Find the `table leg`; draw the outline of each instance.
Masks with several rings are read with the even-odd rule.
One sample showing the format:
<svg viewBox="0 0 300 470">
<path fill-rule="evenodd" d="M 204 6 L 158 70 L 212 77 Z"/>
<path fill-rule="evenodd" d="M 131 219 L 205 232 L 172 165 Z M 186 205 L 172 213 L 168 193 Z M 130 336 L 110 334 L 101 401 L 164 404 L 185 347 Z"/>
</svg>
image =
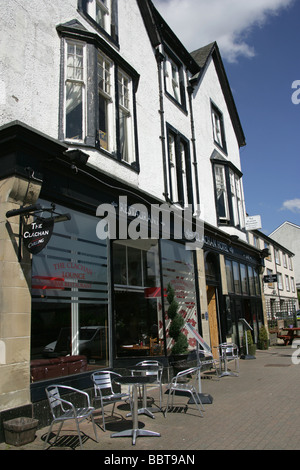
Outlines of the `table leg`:
<svg viewBox="0 0 300 470">
<path fill-rule="evenodd" d="M 225 372 L 221 373 L 220 377 L 229 376 L 233 376 L 237 377 L 239 375 L 230 371 L 228 371 L 227 364 L 227 359 L 225 354 L 224 359 L 224 371 Z"/>
<path fill-rule="evenodd" d="M 160 433 L 155 432 L 147 430 L 139 429 L 138 426 L 138 393 L 137 386 L 135 383 L 133 386 L 133 428 L 129 430 L 121 431 L 122 432 L 112 434 L 111 437 L 131 437 L 132 435 L 132 443 L 134 446 L 136 442 L 136 438 L 140 436 L 150 436 L 148 437 L 155 436 L 160 437 Z"/>
<path fill-rule="evenodd" d="M 155 417 L 153 414 L 152 409 L 147 408 L 147 391 L 146 386 L 147 385 L 143 384 L 143 407 L 137 410 L 137 413 L 140 414 L 144 414 L 154 419 Z M 131 413 L 129 413 L 125 416 L 131 416 Z"/>
</svg>

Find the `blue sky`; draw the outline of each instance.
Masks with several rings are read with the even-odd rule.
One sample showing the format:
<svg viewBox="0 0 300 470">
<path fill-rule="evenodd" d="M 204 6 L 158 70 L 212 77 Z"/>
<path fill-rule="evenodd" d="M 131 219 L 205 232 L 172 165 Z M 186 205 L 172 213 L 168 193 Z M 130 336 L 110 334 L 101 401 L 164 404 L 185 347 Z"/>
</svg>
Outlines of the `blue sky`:
<svg viewBox="0 0 300 470">
<path fill-rule="evenodd" d="M 262 232 L 268 235 L 286 220 L 300 226 L 300 60 L 300 0 L 211 0 L 152 0 L 156 7 L 188 50 L 191 51 L 216 40 L 218 43 L 246 138 L 247 146 L 241 149 L 241 158 L 246 206 L 249 215 L 262 215 Z M 296 105 L 292 101 L 292 94 L 295 99 Z"/>
</svg>

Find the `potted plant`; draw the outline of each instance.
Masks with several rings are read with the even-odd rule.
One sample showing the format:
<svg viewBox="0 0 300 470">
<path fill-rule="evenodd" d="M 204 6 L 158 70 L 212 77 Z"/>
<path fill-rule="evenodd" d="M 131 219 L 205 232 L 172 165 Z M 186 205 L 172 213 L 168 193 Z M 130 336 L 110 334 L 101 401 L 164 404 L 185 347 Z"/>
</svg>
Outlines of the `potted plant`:
<svg viewBox="0 0 300 470">
<path fill-rule="evenodd" d="M 269 341 L 267 331 L 264 325 L 263 324 L 260 328 L 259 333 L 259 338 L 258 345 L 259 349 L 263 350 L 267 350 L 268 348 Z"/>
<path fill-rule="evenodd" d="M 171 321 L 169 329 L 169 335 L 174 341 L 171 351 L 171 360 L 173 364 L 179 361 L 181 362 L 187 359 L 188 343 L 187 338 L 182 331 L 184 324 L 184 320 L 182 316 L 178 311 L 179 305 L 175 298 L 175 290 L 169 282 L 167 289 L 167 298 L 169 305 L 168 312 L 168 316 Z"/>
<path fill-rule="evenodd" d="M 253 340 L 252 335 L 250 330 L 248 330 L 247 333 L 247 337 L 248 351 L 248 355 L 251 356 L 255 356 L 256 350 L 256 346 L 253 342 Z"/>
</svg>

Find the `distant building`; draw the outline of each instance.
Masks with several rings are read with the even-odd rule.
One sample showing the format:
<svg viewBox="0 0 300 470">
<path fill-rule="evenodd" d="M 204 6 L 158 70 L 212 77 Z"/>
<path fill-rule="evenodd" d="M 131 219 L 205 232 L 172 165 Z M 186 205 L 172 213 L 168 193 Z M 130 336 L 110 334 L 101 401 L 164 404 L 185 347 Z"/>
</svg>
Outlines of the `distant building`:
<svg viewBox="0 0 300 470">
<path fill-rule="evenodd" d="M 300 292 L 300 226 L 290 222 L 286 221 L 271 233 L 269 237 L 288 248 L 290 250 L 295 254 L 293 261 L 294 261 L 294 269 L 296 284 L 298 292 Z"/>
<path fill-rule="evenodd" d="M 294 269 L 295 263 L 294 253 L 284 245 L 267 236 L 256 229 L 256 231 L 249 232 L 249 242 L 261 250 L 268 250 L 269 254 L 265 259 L 265 266 L 263 274 L 262 292 L 265 303 L 265 310 L 268 320 L 292 318 L 298 308 L 298 304 L 296 284 L 296 273 Z"/>
</svg>

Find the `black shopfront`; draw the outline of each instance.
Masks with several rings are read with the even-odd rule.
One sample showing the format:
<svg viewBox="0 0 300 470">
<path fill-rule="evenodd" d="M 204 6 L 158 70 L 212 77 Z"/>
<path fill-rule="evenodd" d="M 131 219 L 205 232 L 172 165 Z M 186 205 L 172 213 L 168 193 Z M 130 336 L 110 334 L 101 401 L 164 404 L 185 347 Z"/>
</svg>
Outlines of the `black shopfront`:
<svg viewBox="0 0 300 470">
<path fill-rule="evenodd" d="M 127 198 L 127 209 L 128 225 L 134 218 L 130 212 L 131 205 L 142 203 L 150 210 L 150 205 L 162 203 L 87 164 L 87 156 L 81 151 L 71 151 L 64 145 L 17 123 L 12 143 L 13 150 L 7 160 L 3 159 L 2 174 L 8 177 L 12 174 L 30 184 L 38 181 L 41 186 L 39 197 L 36 202 L 40 206 L 39 217 L 48 218 L 50 214 L 44 208 L 54 207 L 57 214 L 69 214 L 68 218 L 54 223 L 52 236 L 45 247 L 38 253 L 31 255 L 31 282 L 29 287 L 31 296 L 30 373 L 31 398 L 33 403 L 44 398 L 45 385 L 56 381 L 80 388 L 90 388 L 90 371 L 103 368 L 121 369 L 145 357 L 158 358 L 166 364 L 172 343 L 169 331 L 168 306 L 166 296 L 166 290 L 169 283 L 173 284 L 182 316 L 201 332 L 198 286 L 195 276 L 195 253 L 186 249 L 183 241 L 158 237 L 153 239 L 135 239 L 120 237 L 113 239 L 100 239 L 97 233 L 97 227 L 101 219 L 96 216 L 98 205 L 105 204 L 118 208 L 120 196 Z M 187 337 L 190 350 L 195 349 L 194 338 Z M 25 208 L 28 204 L 25 199 L 22 204 Z"/>
<path fill-rule="evenodd" d="M 205 233 L 204 250 L 205 268 L 207 289 L 208 311 L 209 316 L 215 316 L 215 323 L 218 327 L 218 332 L 215 332 L 216 342 L 232 342 L 238 345 L 241 352 L 245 337 L 244 324 L 240 319 L 245 319 L 252 329 L 251 333 L 255 344 L 258 340 L 260 327 L 264 324 L 263 310 L 261 294 L 260 274 L 263 261 L 260 251 L 234 237 L 225 237 L 208 226 Z M 215 333 L 210 326 L 211 339 Z"/>
</svg>

